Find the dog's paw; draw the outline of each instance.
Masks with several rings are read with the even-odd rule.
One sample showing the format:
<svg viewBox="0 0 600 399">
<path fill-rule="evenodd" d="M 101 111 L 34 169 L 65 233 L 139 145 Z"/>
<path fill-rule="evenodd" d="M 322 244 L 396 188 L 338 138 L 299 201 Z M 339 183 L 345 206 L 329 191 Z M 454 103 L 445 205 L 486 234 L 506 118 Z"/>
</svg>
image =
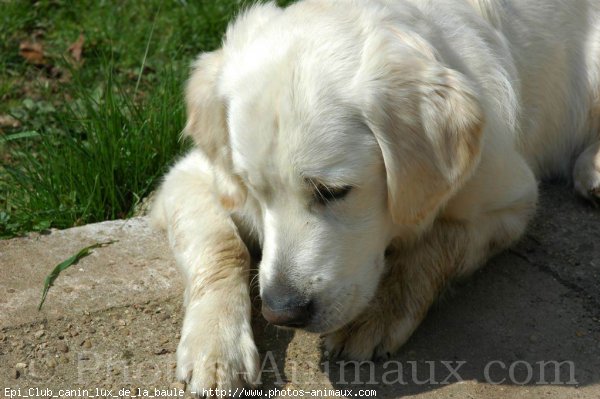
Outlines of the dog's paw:
<svg viewBox="0 0 600 399">
<path fill-rule="evenodd" d="M 583 197 L 595 204 L 600 206 L 600 172 L 589 176 L 585 179 L 579 178 L 575 180 L 575 190 Z"/>
<path fill-rule="evenodd" d="M 333 357 L 356 360 L 369 360 L 377 357 L 381 351 L 380 346 L 385 330 L 379 323 L 372 323 L 366 322 L 359 325 L 353 323 L 341 329 L 325 335 L 323 339 L 324 348 L 327 353 Z"/>
<path fill-rule="evenodd" d="M 589 147 L 581 154 L 576 163 L 574 168 L 573 175 L 575 189 L 580 195 L 598 205 L 600 205 L 600 142 L 594 145 Z"/>
<path fill-rule="evenodd" d="M 416 327 L 418 323 L 407 319 L 397 320 L 387 320 L 379 318 L 369 318 L 362 320 L 357 320 L 339 330 L 325 335 L 323 338 L 324 349 L 333 357 L 356 360 L 383 360 L 387 359 L 398 350 L 408 339 Z"/>
<path fill-rule="evenodd" d="M 249 320 L 239 324 L 239 320 L 219 321 L 203 319 L 201 315 L 190 315 L 186 314 L 181 338 L 177 351 L 177 369 L 176 373 L 179 380 L 187 383 L 188 391 L 197 397 L 225 397 L 235 395 L 235 390 L 246 386 L 253 386 L 257 384 L 259 379 L 259 355 L 254 342 Z"/>
</svg>

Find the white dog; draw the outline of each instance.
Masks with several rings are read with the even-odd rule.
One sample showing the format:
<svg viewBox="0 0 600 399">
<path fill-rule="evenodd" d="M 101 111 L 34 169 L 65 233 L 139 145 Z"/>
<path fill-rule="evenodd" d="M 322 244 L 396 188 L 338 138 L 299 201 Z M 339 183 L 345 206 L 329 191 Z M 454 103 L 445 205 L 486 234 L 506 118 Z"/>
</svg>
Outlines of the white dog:
<svg viewBox="0 0 600 399">
<path fill-rule="evenodd" d="M 258 381 L 258 355 L 251 330 L 249 285 L 250 249 L 260 248 L 259 280 L 265 318 L 272 324 L 323 333 L 325 349 L 342 356 L 361 359 L 393 353 L 409 338 L 448 281 L 467 275 L 521 236 L 535 210 L 537 197 L 536 180 L 549 175 L 572 176 L 576 191 L 590 199 L 600 197 L 600 4 L 593 0 L 305 0 L 282 10 L 271 3 L 252 7 L 230 24 L 222 49 L 199 56 L 187 86 L 188 122 L 184 132 L 193 138 L 197 148 L 177 163 L 166 177 L 153 212 L 154 221 L 168 232 L 170 244 L 186 279 L 186 312 L 177 357 L 177 377 L 190 383 L 191 390 L 234 387 Z"/>
</svg>

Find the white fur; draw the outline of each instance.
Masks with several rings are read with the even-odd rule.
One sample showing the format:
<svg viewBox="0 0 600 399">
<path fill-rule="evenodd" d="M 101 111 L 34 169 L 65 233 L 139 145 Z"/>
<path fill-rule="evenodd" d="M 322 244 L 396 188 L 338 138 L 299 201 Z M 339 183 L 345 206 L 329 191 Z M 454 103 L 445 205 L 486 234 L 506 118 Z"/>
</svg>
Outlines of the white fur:
<svg viewBox="0 0 600 399">
<path fill-rule="evenodd" d="M 306 329 L 325 333 L 326 348 L 347 357 L 364 358 L 396 351 L 416 328 L 434 299 L 450 279 L 470 274 L 491 255 L 519 239 L 535 209 L 537 198 L 536 179 L 553 175 L 572 176 L 577 191 L 589 198 L 600 196 L 600 6 L 592 0 L 305 0 L 282 10 L 271 4 L 253 6 L 230 25 L 222 48 L 199 57 L 187 87 L 188 123 L 185 130 L 198 146 L 167 174 L 154 210 L 154 220 L 168 232 L 171 245 L 186 280 L 186 313 L 178 356 L 178 377 L 191 382 L 192 390 L 256 383 L 258 358 L 251 331 L 248 279 L 250 260 L 246 247 L 260 246 L 262 253 L 259 275 L 262 293 L 283 282 L 315 303 L 315 313 Z M 346 198 L 323 205 L 314 200 L 315 185 L 353 188 Z"/>
</svg>

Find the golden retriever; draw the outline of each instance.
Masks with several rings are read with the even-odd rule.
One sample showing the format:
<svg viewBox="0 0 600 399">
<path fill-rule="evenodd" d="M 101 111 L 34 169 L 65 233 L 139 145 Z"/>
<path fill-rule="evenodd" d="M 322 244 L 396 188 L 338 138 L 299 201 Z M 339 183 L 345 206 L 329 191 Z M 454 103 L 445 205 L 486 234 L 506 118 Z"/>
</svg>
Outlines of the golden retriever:
<svg viewBox="0 0 600 399">
<path fill-rule="evenodd" d="M 184 132 L 195 141 L 195 149 L 177 163 L 166 176 L 153 210 L 153 222 L 167 231 L 170 244 L 186 281 L 184 322 L 177 354 L 177 376 L 197 392 L 211 388 L 227 389 L 257 382 L 259 358 L 251 327 L 251 299 L 249 295 L 250 248 L 261 249 L 259 276 L 263 315 L 271 324 L 322 333 L 327 351 L 357 360 L 385 356 L 397 350 L 413 333 L 442 289 L 453 279 L 471 274 L 492 255 L 519 240 L 536 208 L 538 180 L 550 175 L 571 176 L 576 190 L 589 199 L 600 197 L 600 2 L 587 0 L 305 0 L 283 9 L 269 3 L 250 7 L 229 26 L 221 49 L 201 55 L 195 63 L 186 91 L 188 122 Z"/>
</svg>

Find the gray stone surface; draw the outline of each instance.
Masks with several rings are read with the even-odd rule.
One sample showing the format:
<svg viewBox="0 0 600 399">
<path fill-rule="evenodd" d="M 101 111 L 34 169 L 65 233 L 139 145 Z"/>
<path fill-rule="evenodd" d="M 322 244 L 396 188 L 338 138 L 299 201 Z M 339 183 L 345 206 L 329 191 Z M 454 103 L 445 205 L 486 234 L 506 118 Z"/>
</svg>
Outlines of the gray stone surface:
<svg viewBox="0 0 600 399">
<path fill-rule="evenodd" d="M 262 322 L 255 305 L 255 337 L 263 358 L 264 396 L 271 389 L 352 389 L 351 397 L 357 397 L 360 389 L 374 390 L 378 398 L 581 398 L 600 399 L 600 211 L 574 197 L 568 188 L 550 184 L 544 187 L 539 215 L 520 245 L 500 255 L 469 280 L 457 286 L 434 309 L 405 347 L 387 363 L 344 364 L 323 355 L 317 335 L 280 331 Z M 173 391 L 182 387 L 174 381 L 175 352 L 181 320 L 181 282 L 162 234 L 152 232 L 143 217 L 130 220 L 103 223 L 0 242 L 0 398 L 11 393 L 5 388 L 20 390 L 21 396 L 37 392 L 41 397 L 60 396 L 59 390 L 89 389 L 89 397 L 99 389 L 111 389 L 115 397 L 121 389 L 147 389 L 152 396 L 155 388 Z M 97 249 L 58 278 L 41 312 L 36 310 L 45 276 L 55 265 L 87 245 L 112 240 L 119 242 Z M 551 361 L 566 362 L 555 376 Z M 459 379 L 447 370 L 458 367 Z"/>
<path fill-rule="evenodd" d="M 0 241 L 0 328 L 10 325 L 16 325 L 36 320 L 85 311 L 92 312 L 112 307 L 126 305 L 177 294 L 182 287 L 177 270 L 172 262 L 166 239 L 152 230 L 144 217 L 88 225 L 66 230 L 55 230 L 45 235 L 33 234 L 26 238 Z M 73 255 L 87 245 L 114 241 L 114 243 L 95 250 L 88 256 L 62 273 L 49 293 L 41 312 L 37 311 L 45 277 L 57 264 Z"/>
</svg>

